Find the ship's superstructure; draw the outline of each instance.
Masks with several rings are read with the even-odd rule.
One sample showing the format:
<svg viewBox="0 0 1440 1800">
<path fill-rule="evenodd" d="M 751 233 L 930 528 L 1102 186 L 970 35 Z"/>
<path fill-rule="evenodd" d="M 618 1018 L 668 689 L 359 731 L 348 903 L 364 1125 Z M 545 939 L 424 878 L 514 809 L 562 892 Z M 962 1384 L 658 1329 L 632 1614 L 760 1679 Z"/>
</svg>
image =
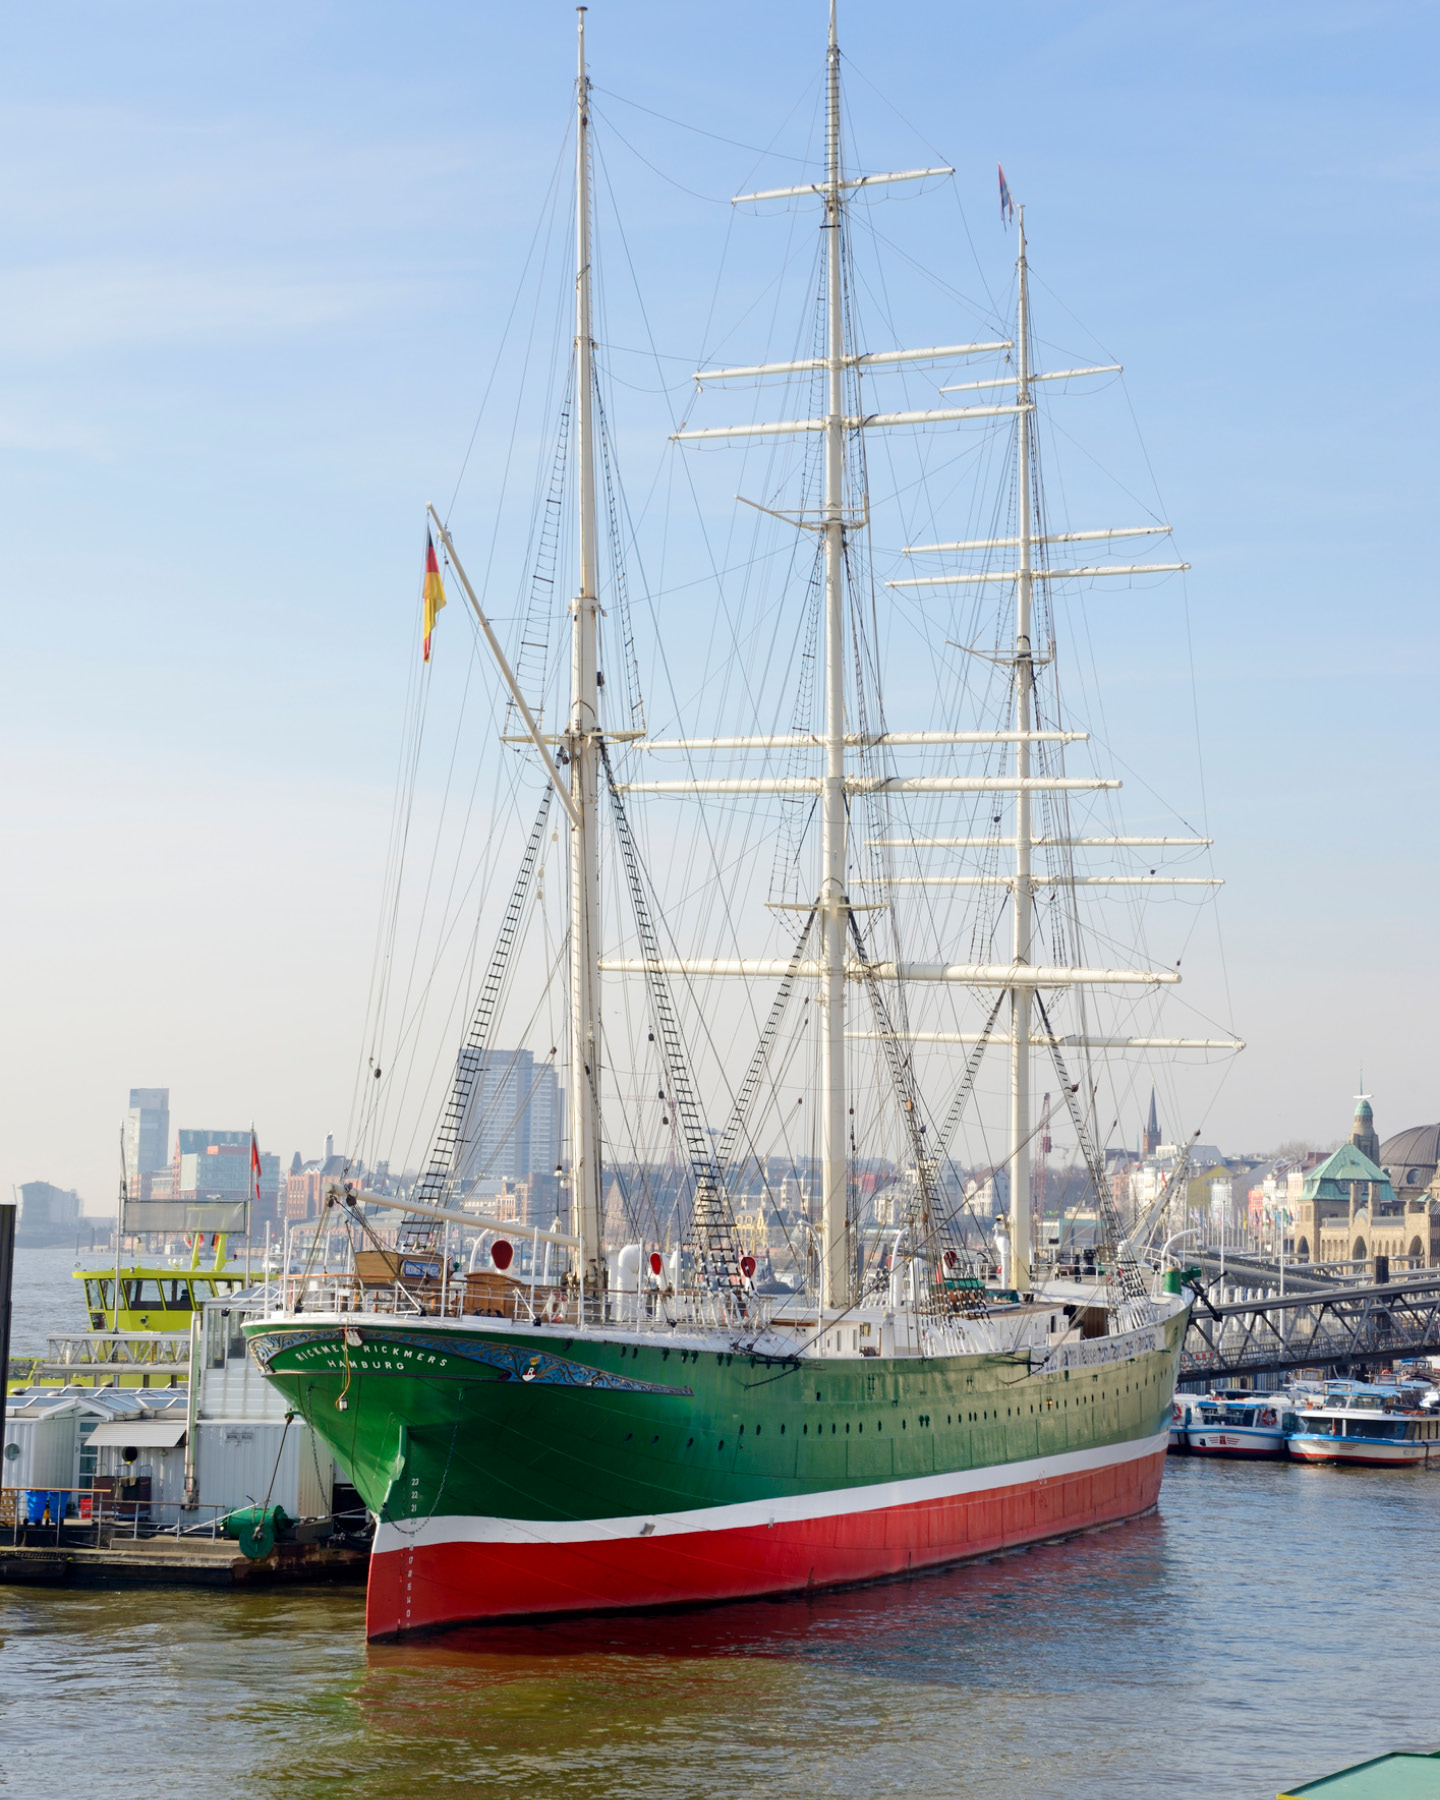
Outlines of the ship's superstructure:
<svg viewBox="0 0 1440 1800">
<path fill-rule="evenodd" d="M 810 506 L 759 508 L 816 541 L 813 730 L 663 739 L 607 727 L 597 647 L 600 613 L 588 87 L 582 8 L 576 122 L 576 310 L 571 444 L 575 582 L 565 718 L 552 730 L 505 654 L 439 514 L 432 524 L 511 700 L 506 724 L 546 779 L 543 799 L 398 1254 L 379 1241 L 372 1196 L 342 1188 L 332 1197 L 357 1245 L 353 1280 L 287 1279 L 283 1308 L 244 1327 L 253 1356 L 334 1450 L 377 1519 L 368 1626 L 377 1637 L 477 1620 L 713 1600 L 878 1578 L 1122 1520 L 1155 1503 L 1187 1305 L 1152 1285 L 1113 1208 L 1084 1073 L 1095 1050 L 1235 1047 L 1233 1040 L 1107 1035 L 1090 1023 L 1081 996 L 1169 988 L 1177 973 L 1083 956 L 1077 891 L 1212 882 L 1206 878 L 1084 872 L 1089 850 L 1197 841 L 1075 834 L 1067 804 L 1120 784 L 1064 771 L 1069 731 L 1037 681 L 1057 655 L 1048 595 L 1057 582 L 1166 573 L 1183 563 L 1052 562 L 1052 549 L 1166 532 L 1160 523 L 1069 532 L 1048 531 L 1036 487 L 1035 392 L 1045 380 L 1103 372 L 1033 367 L 1023 211 L 1012 332 L 982 341 L 867 353 L 852 339 L 847 212 L 858 193 L 951 170 L 848 176 L 842 162 L 840 54 L 832 5 L 826 73 L 824 178 L 740 199 L 816 206 L 822 240 L 816 354 L 793 361 L 702 370 L 702 392 L 799 378 L 817 397 L 810 416 L 681 428 L 678 445 L 773 439 L 820 446 Z M 896 574 L 896 591 L 968 589 L 1003 598 L 1003 632 L 975 647 L 1004 688 L 999 722 L 891 730 L 854 594 L 871 508 L 864 447 L 876 437 L 979 421 L 1008 429 L 1014 522 L 982 537 L 906 546 L 905 558 L 944 557 L 940 573 Z M 519 1227 L 457 1204 L 474 1069 L 483 1065 L 518 920 L 549 832 L 568 838 L 566 1221 Z M 805 819 L 802 897 L 771 906 L 792 929 L 781 954 L 678 954 L 663 931 L 631 811 L 714 799 L 732 810 L 798 802 Z M 789 1007 L 813 1007 L 805 1100 L 817 1140 L 818 1216 L 795 1261 L 808 1278 L 792 1294 L 757 1292 L 754 1260 L 737 1246 L 730 1182 Z M 605 978 L 632 982 L 660 1105 L 687 1179 L 683 1219 L 666 1242 L 606 1243 Z M 1073 1131 L 1099 1239 L 1088 1261 L 1062 1268 L 1032 1219 L 1032 1145 L 1050 1117 L 1034 1105 L 1031 1070 L 1044 1061 Z M 754 1053 L 729 1072 L 729 1123 L 710 1133 L 676 987 L 747 982 L 767 1010 Z M 990 1173 L 1008 1193 L 1008 1229 L 969 1217 L 946 1172 L 983 1057 L 992 1048 L 1008 1059 L 1008 1147 Z M 1008 954 L 931 942 L 905 905 L 971 889 L 1008 907 Z M 860 1217 L 856 1105 L 880 1090 L 904 1175 L 884 1219 Z M 869 383 L 983 357 L 997 359 L 997 376 L 953 384 L 973 394 L 935 408 L 875 405 Z M 443 1221 L 530 1240 L 523 1277 L 504 1240 L 485 1269 L 459 1275 L 439 1251 Z M 602 822 L 630 909 L 623 932 L 607 932 L 601 901 Z M 917 1049 L 949 1061 L 945 1106 L 932 1112 Z M 930 853 L 978 846 L 988 857 L 976 875 Z M 985 808 L 982 828 L 942 824 L 955 803 Z M 951 1006 L 933 1030 L 922 1019 L 927 994 Z M 707 773 L 710 753 L 740 759 L 742 773 Z M 683 758 L 682 777 L 653 773 L 667 754 Z"/>
</svg>

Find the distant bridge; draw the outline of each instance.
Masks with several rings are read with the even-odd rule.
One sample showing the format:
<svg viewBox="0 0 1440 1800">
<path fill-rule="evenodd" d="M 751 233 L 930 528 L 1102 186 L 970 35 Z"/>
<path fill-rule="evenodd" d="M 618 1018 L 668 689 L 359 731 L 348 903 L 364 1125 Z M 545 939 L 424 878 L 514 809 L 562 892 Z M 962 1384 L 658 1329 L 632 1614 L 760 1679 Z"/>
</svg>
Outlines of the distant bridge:
<svg viewBox="0 0 1440 1800">
<path fill-rule="evenodd" d="M 1222 1254 L 1212 1250 L 1185 1253 L 1185 1260 L 1201 1267 L 1211 1292 L 1217 1283 L 1227 1287 L 1277 1289 L 1282 1279 L 1281 1271 L 1277 1263 L 1250 1255 L 1241 1255 L 1228 1251 Z M 1283 1284 L 1286 1295 L 1317 1291 L 1333 1291 L 1346 1285 L 1347 1279 L 1356 1279 L 1307 1262 L 1286 1262 L 1283 1271 Z"/>
<path fill-rule="evenodd" d="M 1179 1378 L 1182 1383 L 1309 1369 L 1333 1369 L 1341 1374 L 1410 1357 L 1440 1353 L 1440 1272 L 1433 1271 L 1382 1284 L 1348 1287 L 1307 1283 L 1309 1291 L 1230 1302 L 1212 1307 L 1197 1299 L 1182 1351 Z M 1227 1267 L 1227 1280 L 1246 1281 L 1240 1269 Z"/>
</svg>

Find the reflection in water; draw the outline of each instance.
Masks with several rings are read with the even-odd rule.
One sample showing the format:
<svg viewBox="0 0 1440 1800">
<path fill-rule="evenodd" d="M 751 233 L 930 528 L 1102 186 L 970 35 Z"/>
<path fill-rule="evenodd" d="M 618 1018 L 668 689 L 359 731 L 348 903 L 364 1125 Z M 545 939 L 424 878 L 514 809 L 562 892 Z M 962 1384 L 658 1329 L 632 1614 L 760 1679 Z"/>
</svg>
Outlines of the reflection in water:
<svg viewBox="0 0 1440 1800">
<path fill-rule="evenodd" d="M 1424 1747 L 1440 1705 L 1440 1673 L 1414 1647 L 1428 1641 L 1440 1550 L 1434 1530 L 1440 1474 L 1171 1463 L 1159 1516 L 1078 1541 L 952 1572 L 839 1595 L 667 1615 L 462 1633 L 420 1644 L 364 1647 L 359 1595 L 323 1592 L 267 1598 L 168 1589 L 122 1595 L 0 1588 L 1 1794 L 68 1795 L 102 1786 L 108 1800 L 160 1793 L 293 1797 L 552 1796 L 610 1800 L 662 1796 L 1005 1796 L 1007 1800 L 1272 1795 L 1285 1783 L 1391 1747 Z"/>
</svg>

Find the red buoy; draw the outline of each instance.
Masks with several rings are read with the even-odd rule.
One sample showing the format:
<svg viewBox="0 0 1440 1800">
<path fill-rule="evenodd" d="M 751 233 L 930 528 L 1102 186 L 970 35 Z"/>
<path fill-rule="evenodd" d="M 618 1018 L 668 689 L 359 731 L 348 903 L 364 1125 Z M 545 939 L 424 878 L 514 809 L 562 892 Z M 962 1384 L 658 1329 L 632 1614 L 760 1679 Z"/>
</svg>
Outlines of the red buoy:
<svg viewBox="0 0 1440 1800">
<path fill-rule="evenodd" d="M 490 1254 L 494 1267 L 502 1272 L 510 1267 L 514 1254 L 513 1246 L 508 1240 L 498 1239 L 492 1244 Z"/>
</svg>

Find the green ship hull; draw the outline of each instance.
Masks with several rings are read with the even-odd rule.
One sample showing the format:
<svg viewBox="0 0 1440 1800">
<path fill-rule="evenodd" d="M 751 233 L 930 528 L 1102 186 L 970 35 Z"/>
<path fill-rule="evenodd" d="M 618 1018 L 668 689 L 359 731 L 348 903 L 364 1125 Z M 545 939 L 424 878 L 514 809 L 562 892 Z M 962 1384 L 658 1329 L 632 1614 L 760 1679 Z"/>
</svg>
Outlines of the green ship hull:
<svg viewBox="0 0 1440 1800">
<path fill-rule="evenodd" d="M 867 1580 L 1128 1518 L 1155 1504 L 1186 1312 L 1179 1306 L 1153 1325 L 1120 1337 L 978 1354 L 839 1356 L 799 1355 L 773 1330 L 749 1348 L 723 1347 L 712 1337 L 387 1316 L 289 1317 L 246 1325 L 253 1354 L 290 1403 L 342 1457 L 378 1523 L 367 1625 L 372 1636 L 508 1617 L 695 1602 Z"/>
</svg>

